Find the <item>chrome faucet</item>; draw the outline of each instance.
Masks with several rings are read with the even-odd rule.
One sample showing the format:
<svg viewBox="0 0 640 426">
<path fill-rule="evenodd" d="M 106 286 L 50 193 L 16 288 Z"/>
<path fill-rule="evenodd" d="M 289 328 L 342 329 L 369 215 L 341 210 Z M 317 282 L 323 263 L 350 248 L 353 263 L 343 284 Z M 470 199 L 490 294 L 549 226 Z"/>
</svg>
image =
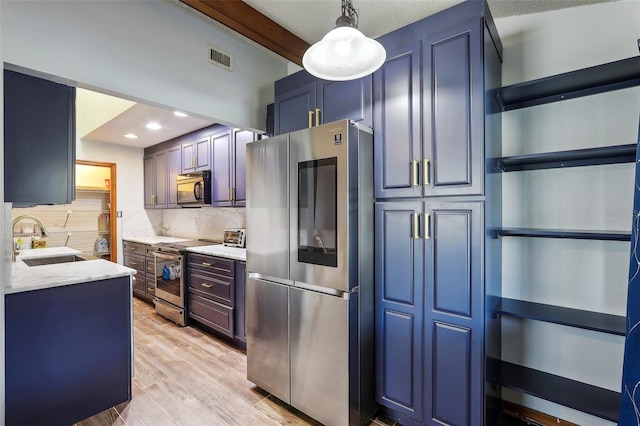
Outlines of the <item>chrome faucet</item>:
<svg viewBox="0 0 640 426">
<path fill-rule="evenodd" d="M 17 217 L 12 221 L 12 235 L 15 236 L 15 232 L 14 230 L 16 223 L 23 219 L 30 219 L 34 221 L 38 225 L 40 233 L 41 238 L 47 237 L 49 234 L 39 218 L 31 215 L 21 215 Z M 18 254 L 17 244 L 13 241 L 13 247 L 12 262 L 16 262 L 16 257 Z"/>
</svg>

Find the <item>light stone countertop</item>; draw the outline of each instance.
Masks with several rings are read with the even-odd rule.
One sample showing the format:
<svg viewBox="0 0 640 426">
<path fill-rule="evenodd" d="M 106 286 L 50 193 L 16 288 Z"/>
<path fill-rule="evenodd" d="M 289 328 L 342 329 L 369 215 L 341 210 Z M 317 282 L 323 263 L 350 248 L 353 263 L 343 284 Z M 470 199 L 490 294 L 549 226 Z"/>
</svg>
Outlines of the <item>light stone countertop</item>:
<svg viewBox="0 0 640 426">
<path fill-rule="evenodd" d="M 21 260 L 28 259 L 52 257 L 62 255 L 71 255 L 80 254 L 80 251 L 64 247 L 47 248 L 24 250 L 20 251 L 15 263 L 11 263 L 11 281 L 5 286 L 5 294 L 10 294 L 87 282 L 134 275 L 136 270 L 103 259 L 79 261 L 37 266 L 29 266 Z"/>
<path fill-rule="evenodd" d="M 232 259 L 237 260 L 246 261 L 246 248 L 229 247 L 219 244 L 216 245 L 203 246 L 187 248 L 187 251 L 207 255 L 223 257 Z"/>
<path fill-rule="evenodd" d="M 122 240 L 127 241 L 140 243 L 145 244 L 154 244 L 168 242 L 178 242 L 191 240 L 194 238 L 181 238 L 165 236 L 160 236 L 157 235 L 153 236 L 123 237 Z"/>
</svg>

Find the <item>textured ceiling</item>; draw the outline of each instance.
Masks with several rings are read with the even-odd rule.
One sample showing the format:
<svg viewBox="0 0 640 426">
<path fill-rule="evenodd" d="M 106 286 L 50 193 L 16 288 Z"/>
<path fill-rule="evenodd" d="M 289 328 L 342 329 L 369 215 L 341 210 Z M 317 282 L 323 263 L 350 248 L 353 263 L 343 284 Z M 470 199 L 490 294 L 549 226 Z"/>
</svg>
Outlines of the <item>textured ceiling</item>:
<svg viewBox="0 0 640 426">
<path fill-rule="evenodd" d="M 252 7 L 304 40 L 311 44 L 316 42 L 335 26 L 335 19 L 341 15 L 341 0 L 242 0 Z M 352 2 L 359 15 L 359 29 L 369 37 L 378 37 L 462 2 L 461 0 L 353 0 Z M 616 0 L 487 0 L 494 18 L 542 12 Z"/>
</svg>

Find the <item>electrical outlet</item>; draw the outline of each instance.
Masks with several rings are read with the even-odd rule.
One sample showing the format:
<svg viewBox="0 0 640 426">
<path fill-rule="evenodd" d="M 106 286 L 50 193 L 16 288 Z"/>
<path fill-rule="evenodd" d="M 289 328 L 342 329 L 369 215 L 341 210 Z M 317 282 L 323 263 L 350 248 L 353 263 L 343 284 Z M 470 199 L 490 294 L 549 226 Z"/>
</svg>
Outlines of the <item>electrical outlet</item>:
<svg viewBox="0 0 640 426">
<path fill-rule="evenodd" d="M 122 211 L 117 211 L 116 213 L 116 217 L 118 218 L 122 218 Z"/>
</svg>

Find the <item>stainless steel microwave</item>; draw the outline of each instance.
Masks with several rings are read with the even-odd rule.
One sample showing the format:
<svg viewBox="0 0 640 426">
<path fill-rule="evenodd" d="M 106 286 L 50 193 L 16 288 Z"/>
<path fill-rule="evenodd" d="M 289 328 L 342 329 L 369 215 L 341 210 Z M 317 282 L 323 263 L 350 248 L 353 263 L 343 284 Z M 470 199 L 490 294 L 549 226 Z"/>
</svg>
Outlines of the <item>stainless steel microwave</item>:
<svg viewBox="0 0 640 426">
<path fill-rule="evenodd" d="M 211 204 L 211 171 L 206 170 L 204 171 L 178 175 L 176 179 L 177 195 L 177 204 L 185 207 L 194 207 Z"/>
</svg>

